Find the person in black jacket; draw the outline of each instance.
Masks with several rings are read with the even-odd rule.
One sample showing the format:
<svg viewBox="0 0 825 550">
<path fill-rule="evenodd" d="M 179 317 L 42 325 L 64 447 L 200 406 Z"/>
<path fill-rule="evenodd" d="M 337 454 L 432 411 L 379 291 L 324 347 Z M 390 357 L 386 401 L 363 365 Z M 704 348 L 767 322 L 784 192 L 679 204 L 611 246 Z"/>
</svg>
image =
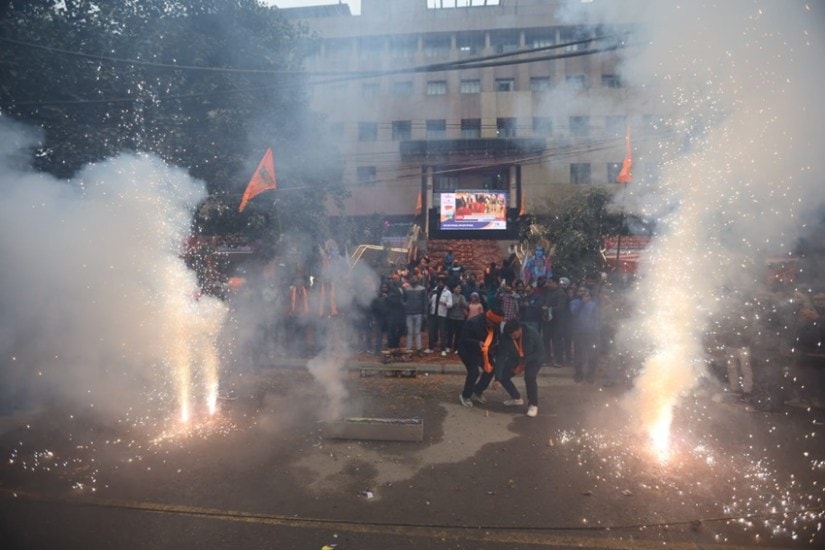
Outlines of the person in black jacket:
<svg viewBox="0 0 825 550">
<path fill-rule="evenodd" d="M 505 323 L 497 352 L 495 364 L 495 378 L 510 395 L 510 399 L 504 401 L 504 406 L 518 406 L 523 405 L 523 399 L 512 381 L 513 377 L 523 372 L 524 376 L 528 402 L 527 416 L 536 417 L 538 410 L 538 396 L 537 375 L 545 360 L 545 350 L 542 337 L 536 329 L 529 325 L 520 323 L 516 318 Z"/>
<path fill-rule="evenodd" d="M 461 404 L 466 407 L 473 407 L 473 401 L 481 403 L 486 403 L 483 393 L 488 387 L 494 376 L 494 369 L 493 365 L 500 332 L 500 325 L 503 320 L 503 314 L 498 310 L 489 310 L 483 315 L 478 315 L 465 321 L 458 344 L 458 354 L 467 371 L 464 387 L 459 397 Z"/>
</svg>

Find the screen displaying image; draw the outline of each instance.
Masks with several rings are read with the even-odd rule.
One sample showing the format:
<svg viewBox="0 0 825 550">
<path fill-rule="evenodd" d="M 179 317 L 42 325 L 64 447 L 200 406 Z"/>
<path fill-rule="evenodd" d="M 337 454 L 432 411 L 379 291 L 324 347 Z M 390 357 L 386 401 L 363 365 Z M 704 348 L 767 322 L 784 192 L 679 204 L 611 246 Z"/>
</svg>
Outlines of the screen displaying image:
<svg viewBox="0 0 825 550">
<path fill-rule="evenodd" d="M 507 193 L 503 192 L 475 191 L 460 191 L 453 193 L 442 193 L 440 197 L 440 222 L 439 226 L 441 230 L 506 230 Z"/>
</svg>

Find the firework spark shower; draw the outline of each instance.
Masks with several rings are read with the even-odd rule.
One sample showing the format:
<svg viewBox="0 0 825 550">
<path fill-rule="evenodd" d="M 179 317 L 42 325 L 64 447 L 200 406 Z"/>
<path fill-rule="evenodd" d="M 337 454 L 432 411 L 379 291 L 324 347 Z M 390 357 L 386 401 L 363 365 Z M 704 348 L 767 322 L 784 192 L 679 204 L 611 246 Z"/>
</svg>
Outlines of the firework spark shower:
<svg viewBox="0 0 825 550">
<path fill-rule="evenodd" d="M 94 410 L 120 412 L 137 405 L 146 410 L 150 402 L 164 413 L 188 419 L 194 408 L 213 411 L 217 391 L 218 361 L 213 342 L 225 314 L 223 303 L 205 296 L 195 301 L 196 278 L 179 257 L 180 246 L 188 232 L 193 208 L 205 192 L 202 183 L 148 155 L 124 155 L 86 168 L 70 181 L 60 181 L 32 170 L 20 161 L 39 141 L 31 131 L 0 118 L 0 184 L 4 196 L 0 206 L 0 253 L 4 259 L 0 272 L 6 288 L 1 296 L 2 404 L 6 410 L 28 407 L 48 401 L 67 401 Z"/>
<path fill-rule="evenodd" d="M 631 48 L 623 60 L 622 78 L 643 90 L 642 97 L 629 98 L 628 118 L 645 119 L 662 137 L 634 141 L 636 177 L 620 198 L 625 210 L 657 221 L 658 234 L 643 264 L 643 279 L 636 291 L 637 313 L 619 336 L 629 354 L 642 352 L 640 377 L 628 401 L 660 455 L 665 453 L 674 408 L 705 370 L 705 338 L 714 319 L 723 314 L 727 296 L 747 298 L 761 291 L 762 264 L 766 257 L 788 257 L 796 241 L 823 202 L 821 148 L 825 126 L 821 103 L 815 100 L 823 83 L 823 73 L 816 69 L 824 45 L 825 17 L 820 4 L 792 1 L 690 2 L 656 2 L 635 3 L 647 34 L 638 48 Z M 588 10 L 615 9 L 599 2 L 589 5 Z"/>
</svg>

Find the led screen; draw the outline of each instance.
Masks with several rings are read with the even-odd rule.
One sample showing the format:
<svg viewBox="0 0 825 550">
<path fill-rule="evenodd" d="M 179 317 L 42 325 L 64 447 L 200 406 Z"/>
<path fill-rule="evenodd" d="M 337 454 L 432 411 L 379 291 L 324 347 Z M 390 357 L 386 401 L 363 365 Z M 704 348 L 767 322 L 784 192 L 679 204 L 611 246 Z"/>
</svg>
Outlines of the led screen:
<svg viewBox="0 0 825 550">
<path fill-rule="evenodd" d="M 440 218 L 439 229 L 444 230 L 506 230 L 507 193 L 503 192 L 475 191 L 460 191 L 453 193 L 440 193 Z"/>
</svg>

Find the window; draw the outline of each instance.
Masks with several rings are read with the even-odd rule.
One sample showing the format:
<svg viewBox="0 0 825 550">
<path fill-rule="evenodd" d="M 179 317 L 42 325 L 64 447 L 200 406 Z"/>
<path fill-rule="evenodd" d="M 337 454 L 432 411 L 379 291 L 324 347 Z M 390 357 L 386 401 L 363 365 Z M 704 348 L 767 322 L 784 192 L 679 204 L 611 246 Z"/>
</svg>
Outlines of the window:
<svg viewBox="0 0 825 550">
<path fill-rule="evenodd" d="M 426 139 L 442 139 L 446 138 L 446 119 L 436 119 L 432 120 L 426 120 Z"/>
<path fill-rule="evenodd" d="M 411 139 L 411 121 L 407 120 L 403 121 L 392 121 L 392 137 L 393 141 L 405 141 Z"/>
<path fill-rule="evenodd" d="M 389 45 L 390 55 L 393 59 L 410 59 L 414 58 L 417 48 L 417 41 L 415 37 L 396 37 L 391 40 Z"/>
<path fill-rule="evenodd" d="M 585 74 L 575 74 L 573 75 L 567 75 L 565 79 L 567 86 L 575 90 L 582 90 L 586 88 L 587 82 Z"/>
<path fill-rule="evenodd" d="M 394 95 L 401 96 L 408 96 L 412 95 L 413 87 L 412 81 L 402 81 L 400 82 L 394 82 L 392 90 Z"/>
<path fill-rule="evenodd" d="M 510 92 L 515 91 L 515 80 L 511 78 L 505 78 L 501 79 L 495 79 L 495 92 Z"/>
<path fill-rule="evenodd" d="M 329 60 L 340 60 L 344 61 L 349 59 L 352 54 L 352 41 L 349 39 L 329 39 L 324 42 L 324 45 L 326 56 Z"/>
<path fill-rule="evenodd" d="M 358 129 L 358 140 L 364 142 L 377 140 L 377 122 L 360 122 Z"/>
<path fill-rule="evenodd" d="M 378 83 L 362 83 L 362 97 L 365 99 L 374 99 L 378 97 L 380 88 Z"/>
<path fill-rule="evenodd" d="M 509 53 L 517 51 L 520 46 L 520 36 L 518 31 L 493 31 L 490 37 L 491 45 L 495 52 L 499 54 L 504 53 Z"/>
<path fill-rule="evenodd" d="M 460 93 L 465 94 L 476 94 L 481 92 L 481 82 L 477 78 L 472 80 L 462 80 L 460 84 Z"/>
<path fill-rule="evenodd" d="M 445 95 L 447 92 L 447 82 L 444 80 L 437 81 L 428 81 L 426 91 L 427 95 Z"/>
<path fill-rule="evenodd" d="M 589 135 L 589 117 L 585 116 L 571 116 L 569 119 L 569 128 L 571 136 L 583 137 Z"/>
<path fill-rule="evenodd" d="M 445 57 L 449 54 L 451 46 L 451 38 L 449 34 L 432 34 L 424 37 L 423 43 L 424 53 L 426 57 Z"/>
<path fill-rule="evenodd" d="M 550 91 L 550 77 L 530 77 L 530 88 L 531 92 L 538 93 L 542 93 Z"/>
<path fill-rule="evenodd" d="M 458 178 L 456 175 L 434 174 L 433 179 L 433 187 L 434 191 L 447 192 L 451 192 L 456 190 L 458 186 Z"/>
<path fill-rule="evenodd" d="M 356 168 L 356 173 L 357 183 L 362 185 L 371 184 L 375 184 L 377 180 L 376 175 L 376 166 L 360 166 Z"/>
<path fill-rule="evenodd" d="M 626 116 L 605 116 L 605 131 L 608 135 L 616 137 L 617 136 L 624 136 L 626 133 Z"/>
<path fill-rule="evenodd" d="M 533 132 L 535 136 L 540 137 L 547 137 L 551 136 L 553 131 L 552 118 L 550 117 L 533 117 Z"/>
<path fill-rule="evenodd" d="M 602 82 L 602 87 L 607 88 L 621 88 L 621 82 L 618 75 L 612 74 L 602 74 L 601 80 Z"/>
<path fill-rule="evenodd" d="M 360 57 L 367 59 L 380 57 L 384 50 L 384 42 L 383 38 L 373 37 L 365 37 L 359 39 L 358 44 Z"/>
<path fill-rule="evenodd" d="M 570 165 L 570 182 L 574 185 L 586 185 L 591 183 L 591 167 L 589 163 L 574 163 Z"/>
<path fill-rule="evenodd" d="M 456 37 L 456 45 L 459 53 L 471 55 L 481 52 L 485 46 L 485 36 L 483 32 L 467 32 L 463 33 L 458 33 Z"/>
<path fill-rule="evenodd" d="M 461 137 L 464 139 L 476 139 L 481 137 L 481 119 L 461 119 Z"/>
<path fill-rule="evenodd" d="M 542 29 L 536 31 L 528 32 L 526 35 L 526 43 L 529 48 L 541 48 L 555 45 L 555 31 L 552 29 Z"/>
<path fill-rule="evenodd" d="M 607 173 L 608 183 L 617 183 L 616 179 L 620 172 L 622 167 L 623 162 L 614 163 L 607 163 Z"/>
<path fill-rule="evenodd" d="M 497 137 L 502 138 L 512 138 L 516 137 L 516 128 L 517 118 L 497 118 Z"/>
<path fill-rule="evenodd" d="M 566 52 L 582 51 L 586 50 L 590 47 L 590 43 L 581 41 L 591 37 L 592 34 L 589 28 L 580 26 L 578 27 L 567 27 L 562 29 L 560 35 L 561 44 L 566 44 L 565 49 Z M 570 44 L 577 41 L 579 43 Z"/>
</svg>

